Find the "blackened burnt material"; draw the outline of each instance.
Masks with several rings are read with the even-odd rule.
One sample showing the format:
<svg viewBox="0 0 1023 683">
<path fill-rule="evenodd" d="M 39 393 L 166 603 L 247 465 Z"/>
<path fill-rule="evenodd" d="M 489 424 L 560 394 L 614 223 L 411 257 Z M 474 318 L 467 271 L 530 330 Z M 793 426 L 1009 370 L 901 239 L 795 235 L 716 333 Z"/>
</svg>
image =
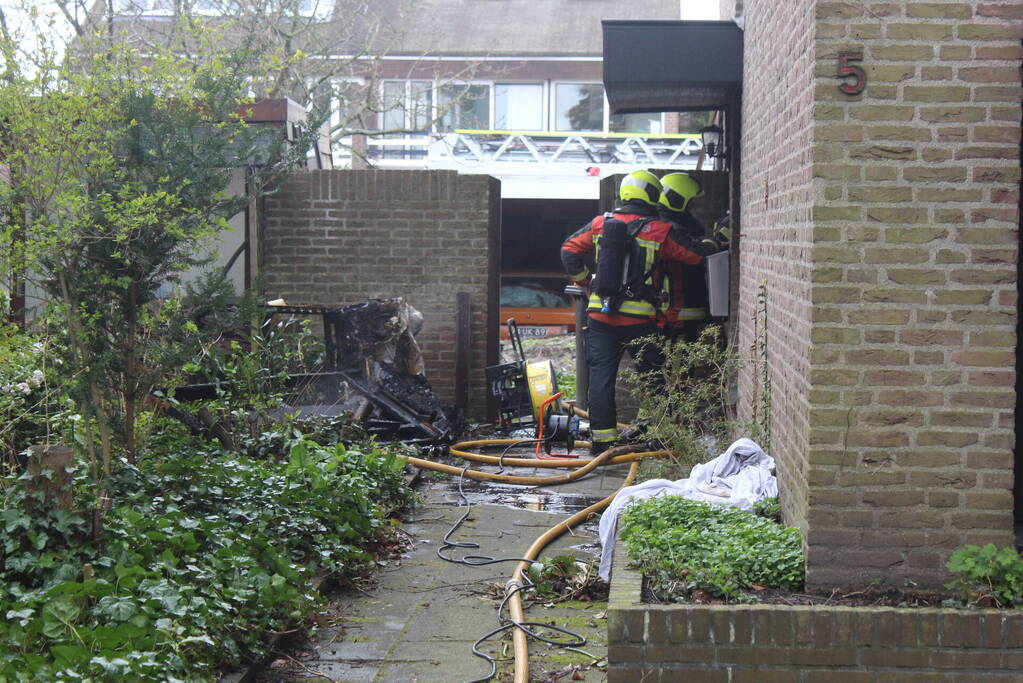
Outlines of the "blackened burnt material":
<svg viewBox="0 0 1023 683">
<path fill-rule="evenodd" d="M 422 356 L 414 337 L 422 327 L 422 315 L 400 298 L 371 300 L 337 310 L 329 317 L 332 325 L 336 350 L 336 364 L 339 369 L 350 370 L 366 360 L 389 362 L 395 373 L 411 375 L 424 375 Z"/>
<path fill-rule="evenodd" d="M 339 309 L 328 316 L 325 332 L 333 337 L 333 346 L 336 350 L 335 365 L 344 379 L 342 393 L 360 402 L 367 399 L 376 407 L 368 425 L 372 431 L 383 436 L 396 436 L 402 439 L 442 440 L 448 437 L 451 422 L 437 395 L 428 384 L 420 350 L 413 336 L 422 328 L 422 315 L 400 298 L 373 300 Z M 391 429 L 385 425 L 400 421 L 400 428 Z"/>
<path fill-rule="evenodd" d="M 367 301 L 343 308 L 320 306 L 268 306 L 268 316 L 319 316 L 322 321 L 327 353 L 327 372 L 289 375 L 289 396 L 281 407 L 271 412 L 271 420 L 286 416 L 335 416 L 347 412 L 381 438 L 434 445 L 449 442 L 455 421 L 455 410 L 445 408 L 427 381 L 423 360 L 414 336 L 422 327 L 422 315 L 400 298 Z M 216 384 L 194 384 L 173 388 L 170 393 L 178 402 L 211 399 L 217 397 Z M 195 433 L 208 433 L 208 427 L 195 417 L 175 408 L 168 403 L 166 407 L 168 414 L 181 420 Z"/>
</svg>

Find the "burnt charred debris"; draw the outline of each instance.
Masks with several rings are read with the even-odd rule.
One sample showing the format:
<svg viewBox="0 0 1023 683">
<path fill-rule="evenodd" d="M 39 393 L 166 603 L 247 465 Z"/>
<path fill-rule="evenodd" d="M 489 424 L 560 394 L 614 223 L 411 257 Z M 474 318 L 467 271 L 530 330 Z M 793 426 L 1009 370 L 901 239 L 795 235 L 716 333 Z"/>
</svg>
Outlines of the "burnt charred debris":
<svg viewBox="0 0 1023 683">
<path fill-rule="evenodd" d="M 382 440 L 402 442 L 425 446 L 444 445 L 450 443 L 458 417 L 454 408 L 444 406 L 427 381 L 421 352 L 415 338 L 423 323 L 423 316 L 402 298 L 373 299 L 346 307 L 283 305 L 266 305 L 267 318 L 283 316 L 320 318 L 325 349 L 325 367 L 319 372 L 289 375 L 289 393 L 282 405 L 266 417 L 282 420 L 286 415 L 300 419 L 321 416 L 331 417 L 346 414 Z M 198 383 L 173 388 L 171 396 L 180 403 L 216 398 L 216 383 Z M 219 437 L 217 427 L 168 404 L 167 413 L 185 423 L 192 431 Z"/>
</svg>

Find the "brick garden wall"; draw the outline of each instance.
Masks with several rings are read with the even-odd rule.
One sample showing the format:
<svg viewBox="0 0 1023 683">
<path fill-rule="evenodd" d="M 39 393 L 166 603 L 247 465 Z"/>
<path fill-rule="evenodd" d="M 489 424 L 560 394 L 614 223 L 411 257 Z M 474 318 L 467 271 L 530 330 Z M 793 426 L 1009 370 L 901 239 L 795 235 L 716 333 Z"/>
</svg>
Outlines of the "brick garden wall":
<svg viewBox="0 0 1023 683">
<path fill-rule="evenodd" d="M 450 171 L 365 171 L 329 170 L 300 172 L 288 176 L 277 193 L 267 199 L 263 245 L 263 272 L 267 297 L 281 297 L 293 304 L 345 305 L 376 297 L 402 296 L 424 315 L 425 325 L 417 338 L 422 350 L 429 381 L 445 403 L 455 402 L 456 292 L 471 294 L 471 348 L 469 404 L 471 418 L 482 419 L 487 401 L 483 367 L 496 362 L 497 297 L 500 257 L 500 182 L 486 176 L 459 175 Z"/>
<path fill-rule="evenodd" d="M 608 683 L 666 683 L 684 680 L 688 683 L 767 683 L 772 681 L 800 683 L 942 681 L 949 683 L 1019 681 L 1019 667 L 1023 665 L 1023 651 L 1018 646 L 1023 633 L 1023 615 L 1000 612 L 970 613 L 948 609 L 847 608 L 795 607 L 771 605 L 694 605 L 686 606 L 650 606 L 609 614 L 609 656 Z"/>
<path fill-rule="evenodd" d="M 617 553 L 608 608 L 608 683 L 783 683 L 902 683 L 919 681 L 957 683 L 1019 681 L 1023 662 L 1023 610 L 974 610 L 766 605 L 652 605 L 640 603 L 641 575 L 626 568 L 622 552 Z"/>
<path fill-rule="evenodd" d="M 746 2 L 746 57 L 744 101 L 741 349 L 751 342 L 750 316 L 757 281 L 768 278 L 768 316 L 774 441 L 787 521 L 803 529 L 808 547 L 808 582 L 819 585 L 908 578 L 923 584 L 940 584 L 948 554 L 965 543 L 1011 544 L 1016 346 L 1021 47 L 1023 10 L 1018 2 L 801 2 L 782 14 L 767 0 Z M 837 55 L 840 50 L 861 51 L 868 84 L 862 95 L 848 96 L 838 90 Z M 746 373 L 740 393 L 749 402 L 755 378 Z"/>
<path fill-rule="evenodd" d="M 738 349 L 744 354 L 755 340 L 753 323 L 757 289 L 763 279 L 768 282 L 768 341 L 771 376 L 772 453 L 776 459 L 786 522 L 806 530 L 810 498 L 807 481 L 810 434 L 811 370 L 810 366 L 811 332 L 814 316 L 811 299 L 813 208 L 811 143 L 814 87 L 813 0 L 790 0 L 782 12 L 772 0 L 755 0 L 745 3 L 746 24 L 745 35 L 741 197 L 740 304 L 732 319 L 739 325 Z M 740 378 L 740 420 L 750 420 L 761 407 L 756 399 L 762 368 L 747 364 Z"/>
</svg>

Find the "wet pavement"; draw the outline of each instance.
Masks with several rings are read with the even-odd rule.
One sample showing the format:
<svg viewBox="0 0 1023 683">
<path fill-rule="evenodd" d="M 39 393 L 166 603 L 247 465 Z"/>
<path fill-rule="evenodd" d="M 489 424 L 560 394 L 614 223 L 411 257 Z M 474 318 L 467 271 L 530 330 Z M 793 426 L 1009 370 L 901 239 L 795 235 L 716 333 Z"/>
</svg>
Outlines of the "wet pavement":
<svg viewBox="0 0 1023 683">
<path fill-rule="evenodd" d="M 445 535 L 464 513 L 455 477 L 427 473 L 418 490 L 422 500 L 402 527 L 413 539 L 413 548 L 381 569 L 374 587 L 335 596 L 330 609 L 330 625 L 319 630 L 305 652 L 277 660 L 260 681 L 339 681 L 355 683 L 406 681 L 451 683 L 478 679 L 489 674 L 490 664 L 472 654 L 472 644 L 482 635 L 500 626 L 496 614 L 501 588 L 515 569 L 514 561 L 475 567 L 443 561 L 436 555 Z M 624 479 L 628 465 L 606 468 L 581 480 L 556 487 L 531 488 L 466 480 L 463 490 L 473 505 L 470 516 L 451 537 L 452 542 L 479 542 L 480 549 L 448 549 L 444 554 L 519 557 L 545 530 L 579 510 L 615 491 Z M 571 602 L 538 604 L 527 601 L 526 620 L 560 625 L 587 637 L 588 643 L 580 648 L 586 655 L 530 640 L 531 681 L 579 680 L 597 682 L 606 680 L 603 670 L 592 662 L 606 656 L 606 603 Z M 596 557 L 596 517 L 551 544 L 540 557 L 571 554 L 583 557 Z M 510 631 L 494 637 L 480 648 L 499 660 L 497 681 L 511 681 L 512 641 Z M 546 476 L 566 470 L 527 470 L 518 468 L 511 472 L 518 475 Z"/>
</svg>

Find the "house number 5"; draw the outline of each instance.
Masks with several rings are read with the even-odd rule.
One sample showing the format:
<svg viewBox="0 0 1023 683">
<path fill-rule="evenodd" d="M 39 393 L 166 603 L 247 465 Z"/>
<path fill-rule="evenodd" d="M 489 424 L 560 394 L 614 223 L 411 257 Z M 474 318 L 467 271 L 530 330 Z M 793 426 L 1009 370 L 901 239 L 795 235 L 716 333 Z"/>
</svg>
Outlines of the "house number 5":
<svg viewBox="0 0 1023 683">
<path fill-rule="evenodd" d="M 861 52 L 846 51 L 848 52 L 838 52 L 838 77 L 841 78 L 852 76 L 855 80 L 851 83 L 845 82 L 839 85 L 839 89 L 844 93 L 848 95 L 855 95 L 859 94 L 864 90 L 866 82 L 866 74 L 862 67 L 850 64 L 851 61 L 862 61 L 863 56 Z"/>
</svg>

